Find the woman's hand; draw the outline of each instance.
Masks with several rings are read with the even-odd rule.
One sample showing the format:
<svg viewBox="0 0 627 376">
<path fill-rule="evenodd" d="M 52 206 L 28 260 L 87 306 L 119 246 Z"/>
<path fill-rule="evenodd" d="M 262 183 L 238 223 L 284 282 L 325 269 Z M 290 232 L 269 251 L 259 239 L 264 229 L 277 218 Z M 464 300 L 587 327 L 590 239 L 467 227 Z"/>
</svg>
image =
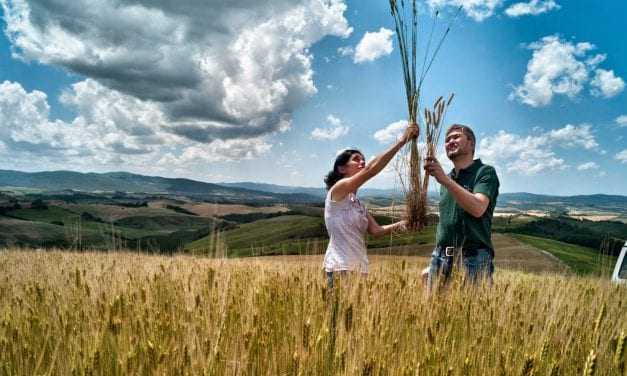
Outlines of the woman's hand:
<svg viewBox="0 0 627 376">
<path fill-rule="evenodd" d="M 368 233 L 375 237 L 378 237 L 391 234 L 405 232 L 408 230 L 407 225 L 407 221 L 403 220 L 388 225 L 380 226 L 376 221 L 372 215 L 368 212 Z"/>
<path fill-rule="evenodd" d="M 401 220 L 395 224 L 394 233 L 408 232 L 406 231 L 408 231 L 407 224 L 408 224 L 407 220 Z"/>
<path fill-rule="evenodd" d="M 399 140 L 402 144 L 406 144 L 408 142 L 412 139 L 416 139 L 419 135 L 419 130 L 418 125 L 414 123 L 409 125 L 408 126 L 403 134 Z"/>
<path fill-rule="evenodd" d="M 372 160 L 366 164 L 366 166 L 351 176 L 347 176 L 339 180 L 331 189 L 333 191 L 332 195 L 333 199 L 342 199 L 350 192 L 355 192 L 362 185 L 371 178 L 377 175 L 389 162 L 398 151 L 402 148 L 404 144 L 410 140 L 418 137 L 419 131 L 417 124 L 411 124 L 406 129 L 401 138 L 382 154 L 377 156 Z"/>
</svg>

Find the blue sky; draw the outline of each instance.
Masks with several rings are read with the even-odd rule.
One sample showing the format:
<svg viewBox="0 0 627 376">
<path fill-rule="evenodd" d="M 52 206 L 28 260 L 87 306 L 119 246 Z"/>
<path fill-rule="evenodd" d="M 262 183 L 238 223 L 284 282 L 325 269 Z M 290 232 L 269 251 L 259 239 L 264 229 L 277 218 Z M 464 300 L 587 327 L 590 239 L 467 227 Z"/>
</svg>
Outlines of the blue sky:
<svg viewBox="0 0 627 376">
<path fill-rule="evenodd" d="M 289 0 L 210 2 L 111 1 L 78 1 L 55 4 L 34 1 L 0 0 L 2 15 L 0 47 L 0 168 L 24 170 L 122 171 L 209 181 L 254 181 L 288 185 L 319 186 L 339 149 L 358 146 L 369 158 L 386 149 L 401 128 L 406 115 L 398 48 L 387 1 Z M 478 136 L 477 155 L 497 168 L 503 192 L 527 192 L 564 195 L 598 193 L 627 194 L 627 46 L 621 39 L 621 14 L 627 14 L 627 3 L 618 0 L 598 2 L 553 0 L 513 1 L 486 0 L 430 0 L 421 3 L 422 42 L 436 8 L 441 11 L 434 34 L 439 35 L 459 5 L 463 8 L 423 86 L 423 106 L 454 91 L 455 99 L 445 121 L 469 124 Z M 368 187 L 399 187 L 392 167 L 369 183 Z"/>
</svg>

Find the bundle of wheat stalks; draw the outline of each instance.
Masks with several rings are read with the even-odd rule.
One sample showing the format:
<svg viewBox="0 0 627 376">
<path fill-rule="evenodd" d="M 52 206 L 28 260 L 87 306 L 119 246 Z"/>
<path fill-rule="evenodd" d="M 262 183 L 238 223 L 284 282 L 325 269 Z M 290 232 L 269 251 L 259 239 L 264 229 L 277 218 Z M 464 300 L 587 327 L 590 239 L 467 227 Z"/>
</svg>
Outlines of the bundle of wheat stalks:
<svg viewBox="0 0 627 376">
<path fill-rule="evenodd" d="M 426 224 L 426 218 L 427 196 L 429 180 L 427 174 L 421 179 L 420 174 L 421 170 L 420 166 L 423 158 L 428 159 L 435 158 L 441 132 L 441 125 L 446 114 L 446 112 L 453 99 L 454 95 L 452 92 L 447 101 L 444 101 L 443 97 L 439 97 L 436 101 L 431 111 L 428 107 L 424 109 L 424 122 L 425 138 L 426 142 L 424 148 L 420 148 L 419 151 L 416 165 L 411 167 L 415 167 L 418 178 L 418 183 L 422 183 L 417 192 L 410 191 L 406 192 L 408 207 L 408 216 L 411 220 L 409 221 L 413 228 L 418 229 Z M 412 202 L 412 211 L 409 211 L 409 203 Z M 410 213 L 414 213 L 413 217 Z"/>
<path fill-rule="evenodd" d="M 431 28 L 423 56 L 423 60 L 419 76 L 417 70 L 418 42 L 418 12 L 415 0 L 411 1 L 411 7 L 406 8 L 405 1 L 401 0 L 400 4 L 395 0 L 390 0 L 390 9 L 395 22 L 395 26 L 399 47 L 404 78 L 405 89 L 408 108 L 408 125 L 416 124 L 420 127 L 419 111 L 421 90 L 422 84 L 450 30 L 450 26 L 456 17 L 452 21 L 441 36 L 434 50 L 430 50 L 436 23 L 439 12 L 435 12 Z M 423 158 L 434 157 L 440 132 L 440 126 L 443 121 L 445 113 L 453 98 L 452 94 L 445 103 L 442 97 L 436 100 L 433 110 L 425 109 L 425 118 L 421 120 L 426 132 L 425 136 L 426 142 L 424 148 L 418 148 L 418 139 L 414 139 L 408 144 L 409 158 L 404 174 L 401 174 L 401 184 L 406 197 L 406 218 L 410 229 L 421 229 L 426 223 L 426 215 L 428 176 L 423 175 L 421 167 Z M 411 20 L 408 28 L 408 20 Z"/>
</svg>

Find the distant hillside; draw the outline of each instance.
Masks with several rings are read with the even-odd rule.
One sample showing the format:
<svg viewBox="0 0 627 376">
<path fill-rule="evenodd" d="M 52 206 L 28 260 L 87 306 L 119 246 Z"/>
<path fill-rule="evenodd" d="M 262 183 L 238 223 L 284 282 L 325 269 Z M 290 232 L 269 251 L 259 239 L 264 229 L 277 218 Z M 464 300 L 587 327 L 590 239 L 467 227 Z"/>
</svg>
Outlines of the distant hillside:
<svg viewBox="0 0 627 376">
<path fill-rule="evenodd" d="M 306 203 L 321 202 L 326 194 L 325 187 L 301 187 L 249 182 L 225 183 L 216 184 L 201 182 L 189 179 L 176 179 L 141 175 L 124 172 L 100 173 L 83 173 L 68 171 L 57 171 L 30 173 L 6 170 L 0 170 L 0 192 L 5 187 L 15 187 L 52 192 L 71 190 L 85 192 L 115 192 L 161 194 L 189 197 L 198 200 L 227 203 Z M 543 195 L 527 193 L 500 193 L 497 208 L 513 208 L 524 211 L 529 210 L 555 211 L 566 210 L 594 210 L 627 213 L 627 196 L 596 194 L 592 195 L 562 196 Z M 381 189 L 365 188 L 360 190 L 360 196 L 365 197 L 390 198 L 399 195 L 397 191 L 390 189 Z M 429 191 L 430 200 L 437 201 L 439 194 Z"/>
<path fill-rule="evenodd" d="M 307 194 L 320 197 L 325 197 L 328 191 L 322 185 L 319 188 L 311 187 L 287 186 L 271 184 L 252 182 L 236 182 L 234 183 L 217 183 L 220 185 L 230 187 L 235 187 L 267 192 L 274 193 L 292 194 L 297 193 Z M 399 192 L 392 189 L 363 188 L 359 190 L 360 197 L 372 197 L 376 196 L 381 197 L 388 197 L 399 194 Z"/>
<path fill-rule="evenodd" d="M 498 198 L 497 207 L 514 207 L 523 210 L 529 210 L 534 209 L 545 210 L 564 208 L 585 208 L 612 209 L 610 210 L 622 209 L 627 210 L 627 196 L 598 194 L 591 195 L 561 196 L 544 195 L 521 192 L 519 193 L 501 193 Z M 288 193 L 292 194 L 299 193 L 322 197 L 326 196 L 326 189 L 322 187 L 318 188 L 309 187 L 289 186 L 251 182 L 237 182 L 233 183 L 217 183 L 220 185 L 230 187 L 235 187 L 267 192 L 272 193 Z M 361 197 L 391 197 L 399 194 L 399 192 L 392 189 L 382 189 L 364 188 L 359 191 Z M 429 198 L 434 201 L 438 201 L 438 193 L 429 190 Z"/>
<path fill-rule="evenodd" d="M 301 192 L 287 193 L 276 193 L 260 191 L 236 187 L 229 187 L 187 179 L 147 176 L 123 172 L 101 173 L 83 173 L 68 171 L 55 171 L 30 173 L 7 170 L 0 170 L 0 187 L 17 187 L 43 190 L 49 192 L 72 190 L 86 192 L 121 192 L 177 195 L 191 197 L 195 199 L 222 202 L 252 202 L 256 203 L 279 202 L 320 202 L 320 197 Z"/>
<path fill-rule="evenodd" d="M 520 209 L 537 209 L 538 207 L 555 208 L 596 208 L 602 210 L 619 210 L 623 211 L 627 210 L 627 196 L 598 194 L 589 195 L 561 196 L 543 195 L 527 193 L 504 193 L 499 195 L 498 202 L 498 206 L 502 207 L 509 206 L 516 207 Z"/>
<path fill-rule="evenodd" d="M 299 193 L 308 194 L 319 197 L 325 197 L 327 191 L 322 187 L 312 187 L 286 186 L 280 185 L 252 182 L 235 182 L 233 183 L 216 183 L 222 186 L 247 189 L 272 193 L 288 194 Z"/>
</svg>

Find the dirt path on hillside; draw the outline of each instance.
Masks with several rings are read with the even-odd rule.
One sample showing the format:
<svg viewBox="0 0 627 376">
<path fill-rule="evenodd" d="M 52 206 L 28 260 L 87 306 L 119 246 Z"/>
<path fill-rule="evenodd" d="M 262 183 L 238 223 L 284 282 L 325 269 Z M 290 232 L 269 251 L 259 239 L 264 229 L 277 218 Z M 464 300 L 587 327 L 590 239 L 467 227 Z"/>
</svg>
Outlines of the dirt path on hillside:
<svg viewBox="0 0 627 376">
<path fill-rule="evenodd" d="M 495 251 L 495 266 L 510 269 L 520 270 L 530 272 L 555 272 L 562 273 L 570 269 L 556 257 L 545 251 L 519 241 L 509 236 L 502 234 L 492 234 Z"/>
</svg>

